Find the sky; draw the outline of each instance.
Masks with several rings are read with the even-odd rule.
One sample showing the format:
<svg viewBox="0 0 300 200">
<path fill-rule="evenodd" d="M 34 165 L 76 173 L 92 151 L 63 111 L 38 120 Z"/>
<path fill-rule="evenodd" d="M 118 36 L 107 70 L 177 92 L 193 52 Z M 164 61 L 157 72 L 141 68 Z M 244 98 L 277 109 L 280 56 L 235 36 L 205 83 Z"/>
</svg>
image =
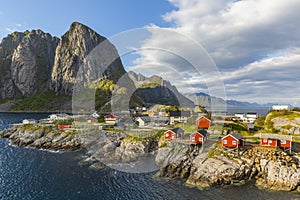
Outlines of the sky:
<svg viewBox="0 0 300 200">
<path fill-rule="evenodd" d="M 0 0 L 0 34 L 1 38 L 14 31 L 19 31 L 39 29 L 59 37 L 67 31 L 72 22 L 78 21 L 90 27 L 100 34 L 115 41 L 118 49 L 118 45 L 127 45 L 135 51 L 121 57 L 127 70 L 132 70 L 146 75 L 155 74 L 162 76 L 176 85 L 182 93 L 205 92 L 215 96 L 243 101 L 263 103 L 288 103 L 296 106 L 300 106 L 300 7 L 300 0 L 240 0 L 220 0 L 216 1 L 206 0 L 153 0 L 149 1 L 133 0 L 95 0 L 85 1 L 73 0 L 57 1 L 20 0 L 4 1 Z M 145 29 L 149 34 L 139 36 Z M 135 44 L 131 40 L 138 40 Z M 121 38 L 125 44 L 120 43 Z"/>
</svg>

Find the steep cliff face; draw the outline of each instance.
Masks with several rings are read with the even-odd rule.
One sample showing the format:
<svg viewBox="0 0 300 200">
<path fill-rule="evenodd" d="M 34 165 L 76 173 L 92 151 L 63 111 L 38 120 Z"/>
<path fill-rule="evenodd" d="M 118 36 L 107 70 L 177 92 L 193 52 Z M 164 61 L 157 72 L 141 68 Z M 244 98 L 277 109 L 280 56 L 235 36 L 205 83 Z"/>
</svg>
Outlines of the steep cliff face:
<svg viewBox="0 0 300 200">
<path fill-rule="evenodd" d="M 0 99 L 11 98 L 20 95 L 12 80 L 11 79 L 11 64 L 13 53 L 16 48 L 19 44 L 25 35 L 24 33 L 15 32 L 2 39 L 0 46 L 0 95 Z"/>
<path fill-rule="evenodd" d="M 11 69 L 11 76 L 12 80 L 17 88 L 22 94 L 23 96 L 27 97 L 38 92 L 46 90 L 49 83 L 51 71 L 52 69 L 54 56 L 56 47 L 58 42 L 58 38 L 52 37 L 51 35 L 40 30 L 32 30 L 29 34 L 25 36 L 19 44 L 14 51 L 12 58 Z"/>
<path fill-rule="evenodd" d="M 88 27 L 77 22 L 74 22 L 71 26 L 69 31 L 66 32 L 62 37 L 56 51 L 53 68 L 51 89 L 55 92 L 70 95 L 72 95 L 72 88 L 76 81 L 81 82 L 90 82 L 94 80 L 99 79 L 104 76 L 108 79 L 117 82 L 125 72 L 117 51 L 116 49 L 105 37 L 101 36 Z"/>
<path fill-rule="evenodd" d="M 0 89 L 1 99 L 23 96 L 27 97 L 37 92 L 42 91 L 47 89 L 47 83 L 49 80 L 52 67 L 55 50 L 58 42 L 57 38 L 53 37 L 49 34 L 45 33 L 40 30 L 34 30 L 30 32 L 26 30 L 24 33 L 16 32 L 9 35 L 1 41 L 0 48 L 0 68 L 1 72 L 0 77 Z"/>
</svg>

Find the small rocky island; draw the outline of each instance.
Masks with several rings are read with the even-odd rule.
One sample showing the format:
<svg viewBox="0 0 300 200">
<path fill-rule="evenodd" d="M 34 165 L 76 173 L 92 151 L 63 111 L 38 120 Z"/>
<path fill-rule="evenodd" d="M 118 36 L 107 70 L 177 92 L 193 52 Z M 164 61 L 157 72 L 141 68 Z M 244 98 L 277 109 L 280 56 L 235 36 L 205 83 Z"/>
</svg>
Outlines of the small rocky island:
<svg viewBox="0 0 300 200">
<path fill-rule="evenodd" d="M 73 132 L 68 132 L 56 130 L 49 127 L 36 126 L 29 124 L 28 125 L 16 126 L 12 126 L 11 128 L 0 131 L 0 137 L 4 138 L 8 138 L 12 145 L 21 146 L 57 151 L 73 151 L 78 150 L 83 148 L 83 144 L 78 134 L 74 134 Z"/>
<path fill-rule="evenodd" d="M 97 161 L 96 165 L 102 166 L 103 158 L 110 163 L 114 162 L 131 162 L 149 154 L 153 155 L 153 159 L 159 169 L 155 176 L 158 177 L 174 178 L 179 177 L 185 180 L 186 184 L 203 188 L 214 186 L 218 186 L 236 184 L 242 184 L 250 180 L 255 180 L 256 185 L 265 189 L 289 191 L 300 190 L 300 155 L 295 153 L 289 154 L 283 151 L 272 148 L 246 148 L 238 150 L 231 150 L 223 148 L 219 143 L 215 143 L 207 144 L 203 146 L 182 144 L 171 141 L 165 140 L 162 132 L 147 138 L 136 138 L 123 132 L 104 131 L 100 131 L 85 133 L 76 133 L 36 127 L 25 125 L 20 126 L 14 126 L 0 132 L 0 136 L 4 138 L 8 138 L 12 145 L 24 146 L 43 149 L 66 151 L 72 151 L 87 148 L 90 158 Z"/>
</svg>

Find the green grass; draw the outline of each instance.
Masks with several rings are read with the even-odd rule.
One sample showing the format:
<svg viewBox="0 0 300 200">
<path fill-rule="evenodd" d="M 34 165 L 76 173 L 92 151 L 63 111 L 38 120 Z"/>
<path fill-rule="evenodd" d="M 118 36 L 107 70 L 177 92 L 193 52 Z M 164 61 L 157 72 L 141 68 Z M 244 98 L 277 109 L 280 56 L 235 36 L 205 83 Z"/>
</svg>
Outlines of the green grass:
<svg viewBox="0 0 300 200">
<path fill-rule="evenodd" d="M 45 126 L 38 124 L 26 124 L 22 125 L 20 129 L 23 131 L 38 131 L 45 132 L 49 132 L 53 131 L 53 127 L 51 126 Z"/>
<path fill-rule="evenodd" d="M 281 127 L 281 128 L 289 130 L 290 129 L 294 127 L 295 126 L 293 126 L 289 124 L 287 125 Z"/>
<path fill-rule="evenodd" d="M 273 119 L 278 117 L 283 118 L 290 120 L 294 120 L 296 118 L 300 118 L 300 113 L 295 111 L 289 111 L 286 110 L 282 111 L 270 111 L 266 117 L 264 125 L 265 130 L 272 133 L 276 133 L 279 131 L 275 129 L 272 120 Z M 287 125 L 282 128 L 287 129 L 289 129 L 293 127 L 294 126 L 288 125 Z"/>
<path fill-rule="evenodd" d="M 124 131 L 120 129 L 108 128 L 104 128 L 105 131 L 116 132 L 124 132 Z"/>
<path fill-rule="evenodd" d="M 197 127 L 195 123 L 194 124 L 190 124 L 186 123 L 187 124 L 183 123 L 178 123 L 180 124 L 177 124 L 176 123 L 175 128 L 180 128 L 184 130 L 186 134 L 187 133 L 192 133 L 196 131 L 197 131 Z"/>
<path fill-rule="evenodd" d="M 51 91 L 45 91 L 47 92 L 42 92 L 31 96 L 27 98 L 19 99 L 17 103 L 13 106 L 12 105 L 11 111 L 41 111 L 57 109 L 62 109 L 61 107 L 62 103 L 64 103 L 68 101 L 71 101 L 71 97 L 63 95 L 55 95 L 55 93 Z"/>
<path fill-rule="evenodd" d="M 225 123 L 224 128 L 228 128 L 228 130 L 231 130 L 239 132 L 248 131 L 248 129 L 246 125 L 241 123 L 235 122 L 231 124 L 226 124 Z"/>
<path fill-rule="evenodd" d="M 124 141 L 130 142 L 134 142 L 145 141 L 152 139 L 158 139 L 162 137 L 164 133 L 164 131 L 162 130 L 160 131 L 159 131 L 155 134 L 150 136 L 144 137 L 140 137 L 131 135 L 127 135 L 124 139 Z"/>
<path fill-rule="evenodd" d="M 138 88 L 154 88 L 159 87 L 162 85 L 158 83 L 147 83 L 142 85 Z"/>
</svg>

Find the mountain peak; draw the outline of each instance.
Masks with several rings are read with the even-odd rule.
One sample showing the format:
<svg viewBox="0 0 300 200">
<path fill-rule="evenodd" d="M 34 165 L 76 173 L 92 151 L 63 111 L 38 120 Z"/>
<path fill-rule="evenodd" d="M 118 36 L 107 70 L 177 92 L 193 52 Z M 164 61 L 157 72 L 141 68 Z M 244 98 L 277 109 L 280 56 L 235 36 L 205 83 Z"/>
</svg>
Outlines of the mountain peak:
<svg viewBox="0 0 300 200">
<path fill-rule="evenodd" d="M 79 22 L 74 22 L 70 25 L 69 32 L 71 32 L 79 30 L 83 30 L 91 32 L 95 32 L 94 33 L 96 32 L 89 27 Z"/>
</svg>

